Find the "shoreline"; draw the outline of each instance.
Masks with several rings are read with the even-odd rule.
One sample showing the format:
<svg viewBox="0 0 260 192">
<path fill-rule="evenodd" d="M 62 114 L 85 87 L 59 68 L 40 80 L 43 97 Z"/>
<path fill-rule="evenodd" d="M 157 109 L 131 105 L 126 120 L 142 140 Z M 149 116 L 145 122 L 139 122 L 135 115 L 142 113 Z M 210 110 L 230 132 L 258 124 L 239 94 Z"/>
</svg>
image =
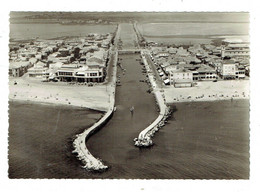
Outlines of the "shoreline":
<svg viewBox="0 0 260 192">
<path fill-rule="evenodd" d="M 189 100 L 185 99 L 187 100 L 178 101 L 170 102 L 166 102 L 167 104 L 172 105 L 176 103 L 192 103 L 207 102 L 215 102 L 228 101 L 232 101 L 232 99 L 230 98 L 225 98 L 223 99 L 213 99 L 209 100 L 211 99 L 194 100 Z M 234 101 L 241 100 L 246 100 L 250 101 L 250 98 L 246 97 L 248 98 L 233 98 Z"/>
<path fill-rule="evenodd" d="M 9 102 L 18 102 L 31 103 L 35 104 L 50 105 L 57 106 L 72 107 L 84 109 L 93 110 L 102 112 L 106 112 L 106 109 L 98 107 L 86 106 L 85 106 L 78 104 L 71 104 L 63 102 L 64 103 L 59 103 L 52 101 L 46 101 L 44 100 L 38 101 L 28 98 L 10 98 L 9 96 Z"/>
<path fill-rule="evenodd" d="M 91 87 L 83 86 L 73 86 L 54 84 L 48 84 L 40 82 L 27 81 L 27 79 L 17 78 L 15 79 L 9 79 L 9 100 L 31 101 L 38 103 L 47 103 L 57 105 L 63 105 L 70 106 L 83 107 L 100 111 L 107 111 L 109 103 L 108 102 L 109 96 L 107 90 L 110 88 L 105 85 L 95 86 Z M 17 81 L 17 85 L 13 85 L 13 81 Z"/>
<path fill-rule="evenodd" d="M 223 99 L 221 100 L 208 100 L 192 101 L 186 101 L 188 100 L 183 101 L 168 103 L 166 103 L 170 106 L 173 106 L 179 104 L 184 104 L 199 103 L 212 103 L 225 102 L 229 101 L 232 102 L 232 100 L 230 99 Z M 250 103 L 250 98 L 236 98 L 238 99 L 233 99 L 233 101 L 249 101 Z"/>
<path fill-rule="evenodd" d="M 14 99 L 9 99 L 8 103 L 12 102 L 22 104 L 28 104 L 37 105 L 48 106 L 61 107 L 71 109 L 83 110 L 92 111 L 103 113 L 105 112 L 104 110 L 91 108 L 87 107 L 83 107 L 75 105 L 61 104 L 62 103 L 58 104 L 50 102 L 33 101 L 31 100 Z"/>
</svg>

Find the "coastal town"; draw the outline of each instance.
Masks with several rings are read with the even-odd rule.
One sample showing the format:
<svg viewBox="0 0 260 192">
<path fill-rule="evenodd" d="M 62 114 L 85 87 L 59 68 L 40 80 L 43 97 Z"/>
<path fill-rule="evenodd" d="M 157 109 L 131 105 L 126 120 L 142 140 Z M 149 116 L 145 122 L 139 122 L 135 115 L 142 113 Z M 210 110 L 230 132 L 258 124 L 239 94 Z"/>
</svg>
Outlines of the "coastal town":
<svg viewBox="0 0 260 192">
<path fill-rule="evenodd" d="M 92 82 L 103 82 L 106 75 L 106 70 L 110 45 L 112 37 L 111 34 L 100 35 L 96 34 L 90 34 L 85 38 L 75 38 L 64 40 L 37 40 L 26 43 L 20 43 L 10 44 L 10 60 L 9 75 L 13 77 L 20 77 L 24 75 L 44 81 L 55 81 L 87 83 Z"/>
<path fill-rule="evenodd" d="M 153 135 L 166 125 L 174 110 L 174 103 L 229 100 L 249 99 L 250 57 L 249 43 L 238 39 L 223 38 L 209 44 L 169 45 L 146 40 L 139 30 L 137 22 L 118 23 L 114 31 L 109 33 L 90 33 L 75 37 L 65 37 L 47 40 L 36 37 L 34 39 L 10 41 L 9 48 L 9 100 L 33 102 L 72 106 L 102 111 L 102 115 L 95 124 L 74 135 L 72 145 L 73 149 L 72 153 L 81 161 L 82 167 L 88 170 L 103 171 L 109 168 L 105 159 L 101 159 L 92 155 L 86 144 L 89 138 L 101 128 L 105 126 L 111 127 L 115 121 L 127 127 L 136 115 L 145 118 L 142 114 L 155 113 L 158 118 L 149 117 L 149 121 L 140 123 L 142 129 L 138 128 L 138 136 L 132 139 L 134 147 L 149 147 L 154 145 L 152 139 Z M 116 121 L 118 116 L 127 113 L 130 118 L 120 117 L 120 122 Z M 150 112 L 155 108 L 157 112 Z M 109 120 L 111 124 L 107 126 Z"/>
<path fill-rule="evenodd" d="M 102 35 L 94 34 L 89 34 L 84 38 L 72 38 L 64 40 L 36 40 L 25 43 L 15 42 L 10 42 L 10 54 L 9 77 L 29 77 L 29 79 L 35 79 L 46 82 L 66 82 L 69 84 L 79 84 L 93 86 L 93 83 L 103 83 L 106 77 L 111 44 L 113 38 L 113 34 L 106 34 Z M 176 47 L 160 46 L 153 42 L 149 42 L 143 49 L 147 52 L 147 60 L 152 64 L 158 79 L 163 87 L 171 87 L 178 88 L 198 86 L 198 82 L 205 82 L 210 81 L 215 82 L 225 80 L 248 80 L 250 71 L 249 56 L 249 46 L 248 42 L 244 42 L 228 40 L 223 40 L 221 47 L 210 44 L 202 45 L 182 46 Z"/>
<path fill-rule="evenodd" d="M 108 88 L 103 83 L 107 83 L 108 63 L 115 34 L 109 34 L 89 34 L 84 38 L 71 38 L 63 40 L 37 40 L 24 43 L 18 42 L 10 42 L 10 63 L 9 67 L 10 85 L 10 99 L 27 100 L 34 100 L 42 102 L 60 103 L 68 105 L 84 106 L 82 102 L 90 108 L 101 110 L 107 110 L 110 95 L 106 94 Z M 209 45 L 197 45 L 189 46 L 169 47 L 149 42 L 142 48 L 145 52 L 145 57 L 152 67 L 150 72 L 154 74 L 157 82 L 164 92 L 164 97 L 168 103 L 191 101 L 208 101 L 234 99 L 249 98 L 249 76 L 250 72 L 249 53 L 249 46 L 248 42 L 244 42 L 227 40 L 223 40 L 223 44 L 219 46 Z M 60 89 L 61 85 L 75 85 L 84 85 L 84 88 L 71 88 L 75 91 L 79 92 L 84 90 L 86 86 L 93 91 L 89 92 L 84 91 L 85 96 L 84 101 L 76 95 L 72 99 L 70 91 L 64 89 Z M 45 89 L 44 86 L 49 89 L 49 93 L 38 95 L 37 92 Z M 120 38 L 117 43 L 120 50 Z"/>
<path fill-rule="evenodd" d="M 210 81 L 238 79 L 246 79 L 249 75 L 249 45 L 243 42 L 239 42 L 225 41 L 224 39 L 223 43 L 224 45 L 217 47 L 213 45 L 196 45 L 187 47 L 189 48 L 177 47 L 165 47 L 149 46 L 151 52 L 150 56 L 156 67 L 159 74 L 165 85 L 172 85 L 176 87 L 192 87 L 196 82 L 201 81 Z"/>
</svg>

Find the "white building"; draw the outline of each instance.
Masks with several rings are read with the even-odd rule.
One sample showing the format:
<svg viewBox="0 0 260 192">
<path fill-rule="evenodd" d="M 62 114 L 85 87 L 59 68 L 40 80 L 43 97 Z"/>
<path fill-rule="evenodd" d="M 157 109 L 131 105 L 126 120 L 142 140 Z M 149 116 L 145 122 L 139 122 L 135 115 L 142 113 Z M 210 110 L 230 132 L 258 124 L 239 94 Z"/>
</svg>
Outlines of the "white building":
<svg viewBox="0 0 260 192">
<path fill-rule="evenodd" d="M 236 73 L 237 69 L 236 64 L 233 60 L 224 60 L 221 66 L 220 71 L 220 76 L 224 79 L 235 79 L 236 77 Z"/>
<path fill-rule="evenodd" d="M 221 50 L 221 56 L 222 58 L 227 57 L 239 57 L 243 56 L 245 57 L 249 57 L 250 53 L 249 45 L 244 43 L 231 43 L 224 47 L 224 45 Z"/>
<path fill-rule="evenodd" d="M 169 77 L 170 85 L 174 85 L 176 87 L 190 87 L 192 86 L 193 78 L 193 73 L 190 71 L 182 69 L 177 69 L 175 70 L 170 70 L 169 73 Z"/>
<path fill-rule="evenodd" d="M 49 75 L 48 68 L 46 67 L 44 63 L 40 62 L 37 63 L 33 65 L 35 66 L 29 69 L 28 70 L 29 77 L 34 77 L 46 79 L 50 76 Z"/>
<path fill-rule="evenodd" d="M 97 63 L 90 63 L 87 65 L 81 66 L 77 64 L 62 65 L 62 67 L 57 70 L 58 76 L 58 77 L 60 80 L 61 81 L 69 82 L 73 81 L 78 82 L 100 82 L 104 81 L 104 68 Z"/>
</svg>

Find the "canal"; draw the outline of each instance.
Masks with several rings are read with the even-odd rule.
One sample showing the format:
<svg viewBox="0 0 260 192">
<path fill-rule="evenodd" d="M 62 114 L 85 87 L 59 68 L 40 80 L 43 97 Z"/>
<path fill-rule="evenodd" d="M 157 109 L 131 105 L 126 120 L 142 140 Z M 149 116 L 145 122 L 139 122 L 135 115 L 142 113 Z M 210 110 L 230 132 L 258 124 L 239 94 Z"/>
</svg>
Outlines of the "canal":
<svg viewBox="0 0 260 192">
<path fill-rule="evenodd" d="M 119 66 L 117 76 L 120 77 L 121 86 L 118 86 L 116 92 L 116 109 L 117 109 L 112 118 L 105 127 L 90 138 L 87 143 L 88 148 L 94 156 L 103 159 L 106 165 L 107 165 L 111 168 L 106 172 L 102 173 L 102 177 L 109 178 L 141 178 L 140 172 L 138 171 L 146 162 L 145 153 L 134 145 L 133 139 L 146 127 L 156 119 L 158 115 L 157 108 L 153 94 L 146 92 L 149 88 L 145 82 L 139 82 L 147 77 L 142 72 L 142 65 L 140 65 L 140 54 L 126 54 L 122 55 L 119 55 L 119 61 L 125 71 L 125 73 Z M 131 115 L 130 108 L 134 105 L 134 111 Z"/>
</svg>

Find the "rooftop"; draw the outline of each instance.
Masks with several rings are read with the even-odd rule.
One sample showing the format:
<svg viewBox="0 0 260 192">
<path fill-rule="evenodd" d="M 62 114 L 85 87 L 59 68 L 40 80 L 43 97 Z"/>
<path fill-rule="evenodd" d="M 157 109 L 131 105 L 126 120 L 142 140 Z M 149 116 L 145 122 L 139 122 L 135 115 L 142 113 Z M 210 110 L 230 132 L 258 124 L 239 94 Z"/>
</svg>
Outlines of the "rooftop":
<svg viewBox="0 0 260 192">
<path fill-rule="evenodd" d="M 27 66 L 31 63 L 27 61 L 16 61 L 14 62 L 10 62 L 9 66 L 10 70 L 12 68 L 17 68 Z"/>
<path fill-rule="evenodd" d="M 225 60 L 224 59 L 223 64 L 235 64 L 235 61 L 233 60 Z"/>
</svg>

